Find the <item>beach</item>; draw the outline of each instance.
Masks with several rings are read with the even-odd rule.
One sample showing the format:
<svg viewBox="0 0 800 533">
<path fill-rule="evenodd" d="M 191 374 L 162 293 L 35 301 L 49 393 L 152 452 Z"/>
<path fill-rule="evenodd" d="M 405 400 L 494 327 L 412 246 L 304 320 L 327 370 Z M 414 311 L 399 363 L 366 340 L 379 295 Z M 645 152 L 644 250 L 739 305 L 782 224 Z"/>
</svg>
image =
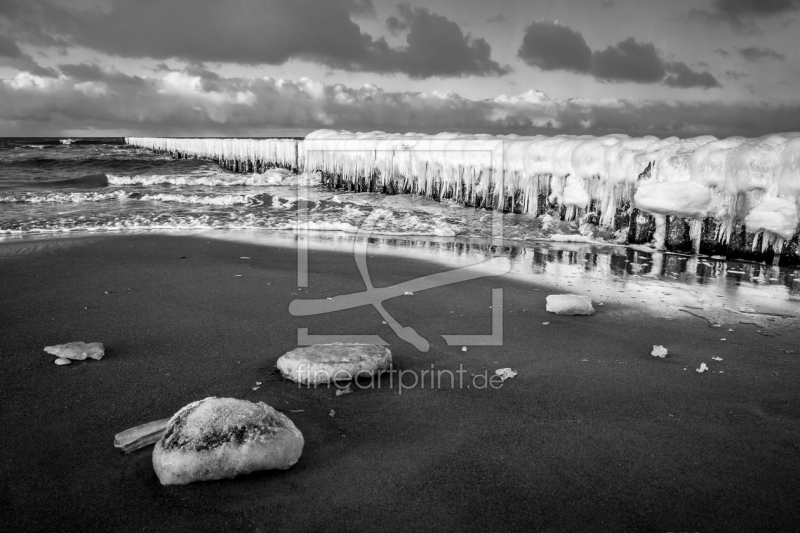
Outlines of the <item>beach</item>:
<svg viewBox="0 0 800 533">
<path fill-rule="evenodd" d="M 386 300 L 384 307 L 402 325 L 412 327 L 432 344 L 426 353 L 399 339 L 371 306 L 306 317 L 292 316 L 287 309 L 294 299 L 331 297 L 365 290 L 352 254 L 315 247 L 309 251 L 309 280 L 307 288 L 297 287 L 297 252 L 292 241 L 267 245 L 195 235 L 146 233 L 15 240 L 0 243 L 0 336 L 2 421 L 0 484 L 0 528 L 7 531 L 287 530 L 766 531 L 791 531 L 800 523 L 800 389 L 799 333 L 794 319 L 764 315 L 715 324 L 688 313 L 645 312 L 611 295 L 608 284 L 595 283 L 595 316 L 560 316 L 545 312 L 545 296 L 564 291 L 519 275 L 483 278 Z M 292 469 L 182 486 L 161 486 L 152 469 L 150 447 L 124 455 L 112 446 L 115 434 L 131 427 L 170 416 L 183 406 L 210 395 L 266 402 L 289 416 L 306 437 L 302 458 Z M 275 373 L 276 359 L 298 345 L 298 327 L 314 334 L 378 334 L 390 344 L 396 370 L 407 371 L 404 389 L 385 375 L 380 382 L 337 397 L 335 387 L 300 387 Z M 368 256 L 373 284 L 382 287 L 449 269 L 439 261 L 423 261 L 400 250 Z M 493 289 L 503 288 L 503 340 L 501 346 L 447 346 L 442 334 L 490 334 Z M 42 347 L 77 340 L 104 342 L 107 356 L 59 368 Z M 427 370 L 462 371 L 453 383 L 410 382 Z M 496 387 L 480 386 L 501 367 L 518 373 Z M 670 349 L 665 360 L 649 355 L 654 344 Z M 698 374 L 699 362 L 706 362 L 711 370 Z M 643 300 L 656 293 L 644 288 Z"/>
</svg>

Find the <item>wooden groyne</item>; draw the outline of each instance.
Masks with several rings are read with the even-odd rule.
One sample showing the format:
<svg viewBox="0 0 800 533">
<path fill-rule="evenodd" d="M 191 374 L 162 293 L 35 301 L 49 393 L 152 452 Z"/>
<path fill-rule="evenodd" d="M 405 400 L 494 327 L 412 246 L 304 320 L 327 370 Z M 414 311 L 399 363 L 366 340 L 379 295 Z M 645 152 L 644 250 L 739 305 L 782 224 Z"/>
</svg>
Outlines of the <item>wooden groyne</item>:
<svg viewBox="0 0 800 533">
<path fill-rule="evenodd" d="M 236 172 L 258 172 L 277 166 L 303 172 L 318 172 L 326 185 L 352 191 L 419 194 L 435 200 L 452 199 L 469 206 L 540 216 L 547 214 L 560 219 L 592 221 L 614 232 L 617 243 L 653 244 L 657 249 L 787 265 L 800 265 L 798 207 L 800 192 L 800 134 L 777 134 L 754 139 L 719 139 L 709 136 L 686 139 L 631 138 L 625 135 L 535 137 L 446 134 L 435 135 L 368 133 L 317 130 L 301 141 L 293 139 L 176 139 L 126 138 L 127 143 L 182 157 L 200 157 L 214 160 Z"/>
</svg>

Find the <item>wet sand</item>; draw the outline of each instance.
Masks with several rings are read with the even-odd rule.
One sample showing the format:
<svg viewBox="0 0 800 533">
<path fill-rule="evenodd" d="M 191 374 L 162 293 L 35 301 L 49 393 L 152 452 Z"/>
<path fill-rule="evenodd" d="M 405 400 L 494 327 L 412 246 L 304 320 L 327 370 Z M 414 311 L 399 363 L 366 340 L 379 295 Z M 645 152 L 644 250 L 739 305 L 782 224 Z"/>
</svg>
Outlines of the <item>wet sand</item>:
<svg viewBox="0 0 800 533">
<path fill-rule="evenodd" d="M 365 290 L 351 255 L 311 250 L 309 289 L 298 290 L 294 249 L 164 235 L 117 235 L 5 244 L 0 259 L 0 422 L 0 529 L 64 531 L 471 530 L 590 531 L 796 531 L 800 520 L 800 335 L 796 328 L 772 328 L 765 337 L 743 323 L 730 332 L 690 315 L 674 320 L 599 305 L 593 317 L 563 317 L 545 313 L 545 297 L 557 291 L 505 277 L 476 280 L 388 300 L 386 310 L 432 343 L 426 354 L 399 339 L 371 306 L 310 317 L 291 317 L 287 308 L 294 298 L 320 298 Z M 306 438 L 302 460 L 289 471 L 259 473 L 231 480 L 162 488 L 151 467 L 151 447 L 126 456 L 113 448 L 113 435 L 129 427 L 169 416 L 186 403 L 209 396 L 227 396 L 268 403 L 287 412 Z M 395 368 L 409 371 L 466 369 L 463 385 L 398 390 L 396 383 L 337 397 L 332 387 L 302 388 L 274 374 L 276 358 L 297 345 L 297 328 L 316 334 L 381 334 L 394 353 Z M 443 265 L 381 254 L 369 259 L 373 282 L 378 287 L 445 270 Z M 475 347 L 447 346 L 440 335 L 490 333 L 491 289 L 504 288 L 504 345 Z M 105 342 L 106 358 L 58 368 L 43 346 L 76 340 Z M 483 389 L 473 377 L 506 366 L 519 372 L 497 389 Z M 663 360 L 649 356 L 653 343 L 667 346 L 671 354 Z M 705 361 L 713 371 L 694 372 Z"/>
</svg>

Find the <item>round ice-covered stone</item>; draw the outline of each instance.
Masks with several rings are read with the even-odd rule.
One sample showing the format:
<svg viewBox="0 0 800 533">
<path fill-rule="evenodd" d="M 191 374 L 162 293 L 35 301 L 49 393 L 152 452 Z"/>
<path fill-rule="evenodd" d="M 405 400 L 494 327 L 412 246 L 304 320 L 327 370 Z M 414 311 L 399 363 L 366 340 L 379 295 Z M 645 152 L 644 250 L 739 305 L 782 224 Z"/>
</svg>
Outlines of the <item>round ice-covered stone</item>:
<svg viewBox="0 0 800 533">
<path fill-rule="evenodd" d="M 277 366 L 283 377 L 299 383 L 308 384 L 325 383 L 339 381 L 347 381 L 363 377 L 370 377 L 390 368 L 392 361 L 391 351 L 384 346 L 363 344 L 341 343 L 332 344 L 320 344 L 297 348 L 285 354 L 278 359 Z"/>
</svg>

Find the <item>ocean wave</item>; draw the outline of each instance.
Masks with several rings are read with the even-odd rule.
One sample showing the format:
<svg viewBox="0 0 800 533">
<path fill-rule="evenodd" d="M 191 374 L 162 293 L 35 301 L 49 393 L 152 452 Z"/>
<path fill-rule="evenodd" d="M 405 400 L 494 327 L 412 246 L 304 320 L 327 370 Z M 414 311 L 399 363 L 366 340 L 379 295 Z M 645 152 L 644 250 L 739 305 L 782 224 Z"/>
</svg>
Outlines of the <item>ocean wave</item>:
<svg viewBox="0 0 800 533">
<path fill-rule="evenodd" d="M 0 223 L 0 234 L 13 235 L 48 233 L 112 231 L 151 229 L 167 230 L 174 229 L 242 229 L 255 230 L 331 232 L 357 233 L 367 216 L 345 220 L 336 214 L 327 214 L 323 216 L 313 216 L 307 221 L 300 220 L 290 211 L 248 211 L 239 212 L 224 211 L 199 214 L 153 212 L 149 213 L 134 212 L 124 213 L 99 212 L 77 216 L 61 216 Z M 455 230 L 442 220 L 423 220 L 417 217 L 389 217 L 381 218 L 370 233 L 377 235 L 398 236 L 455 236 Z"/>
<path fill-rule="evenodd" d="M 145 201 L 153 201 L 199 205 L 231 206 L 234 205 L 263 205 L 264 201 L 257 196 L 261 195 L 195 195 L 173 194 L 160 193 L 158 194 L 145 194 L 137 199 Z"/>
<path fill-rule="evenodd" d="M 64 193 L 56 193 L 37 195 L 38 194 L 27 193 L 4 196 L 0 196 L 0 203 L 15 203 L 30 204 L 53 203 L 72 203 L 97 202 L 107 200 L 118 200 L 127 197 L 127 192 L 123 190 L 116 190 L 108 192 Z"/>
<path fill-rule="evenodd" d="M 193 174 L 189 175 L 139 175 L 131 176 L 110 174 L 106 175 L 109 183 L 118 186 L 146 186 L 161 185 L 222 187 L 231 186 L 261 186 L 281 184 L 290 172 L 283 169 L 274 169 L 261 174 L 252 174 L 241 177 L 237 176 L 227 176 L 222 174 L 210 175 Z"/>
</svg>

